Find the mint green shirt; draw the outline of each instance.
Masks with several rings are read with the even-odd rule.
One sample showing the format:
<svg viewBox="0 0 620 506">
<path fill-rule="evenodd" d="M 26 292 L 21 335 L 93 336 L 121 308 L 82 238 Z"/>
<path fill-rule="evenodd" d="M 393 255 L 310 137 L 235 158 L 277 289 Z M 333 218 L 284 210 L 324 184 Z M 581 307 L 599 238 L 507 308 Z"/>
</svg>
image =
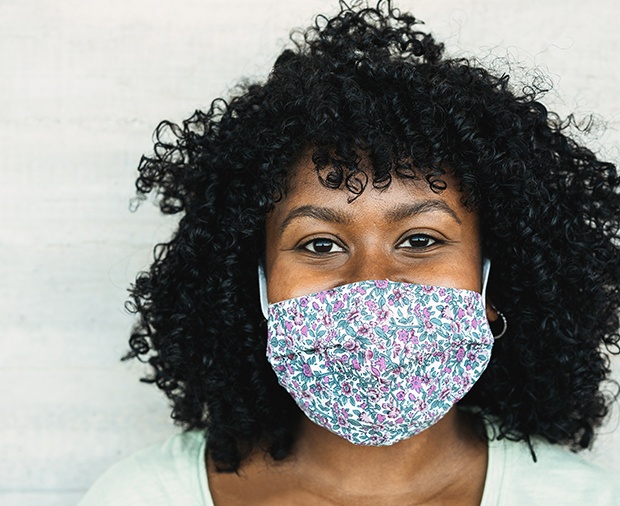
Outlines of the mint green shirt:
<svg viewBox="0 0 620 506">
<path fill-rule="evenodd" d="M 620 506 L 620 476 L 613 477 L 610 473 L 561 447 L 537 439 L 533 443 L 538 462 L 533 462 L 528 446 L 521 442 L 513 442 L 503 439 L 489 441 L 487 477 L 481 506 L 557 506 Z M 111 467 L 92 487 L 78 505 L 85 506 L 213 506 L 208 484 L 205 462 L 205 437 L 200 431 L 174 435 L 162 444 L 153 446 L 135 454 Z"/>
</svg>

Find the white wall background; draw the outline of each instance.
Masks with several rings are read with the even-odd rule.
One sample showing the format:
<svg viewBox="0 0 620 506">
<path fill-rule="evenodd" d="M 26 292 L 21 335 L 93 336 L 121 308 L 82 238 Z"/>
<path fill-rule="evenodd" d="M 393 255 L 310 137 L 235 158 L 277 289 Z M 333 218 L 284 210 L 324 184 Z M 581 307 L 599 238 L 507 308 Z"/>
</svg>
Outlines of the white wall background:
<svg viewBox="0 0 620 506">
<path fill-rule="evenodd" d="M 316 12 L 334 12 L 337 0 L 184 0 L 172 1 L 126 0 L 0 0 L 0 505 L 74 505 L 92 481 L 114 461 L 173 432 L 165 399 L 153 387 L 138 383 L 141 371 L 137 364 L 120 363 L 132 319 L 123 310 L 127 287 L 138 271 L 148 265 L 153 244 L 166 238 L 174 222 L 160 217 L 148 202 L 134 215 L 127 210 L 139 155 L 151 149 L 151 132 L 161 119 L 181 120 L 227 91 L 239 76 L 262 77 L 293 26 L 305 26 Z M 561 111 L 596 112 L 608 121 L 608 128 L 589 142 L 617 162 L 620 158 L 620 74 L 617 24 L 620 8 L 616 0 L 522 0 L 518 2 L 483 0 L 402 0 L 398 4 L 423 19 L 453 49 L 471 54 L 504 56 L 546 69 L 557 87 L 548 102 Z M 591 458 L 620 472 L 620 435 L 617 409 Z"/>
</svg>

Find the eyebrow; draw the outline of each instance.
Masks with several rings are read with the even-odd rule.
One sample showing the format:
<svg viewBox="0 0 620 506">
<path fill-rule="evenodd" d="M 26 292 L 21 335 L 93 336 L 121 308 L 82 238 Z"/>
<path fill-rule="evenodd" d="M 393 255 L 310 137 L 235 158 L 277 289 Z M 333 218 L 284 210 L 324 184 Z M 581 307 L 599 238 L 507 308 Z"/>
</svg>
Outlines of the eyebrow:
<svg viewBox="0 0 620 506">
<path fill-rule="evenodd" d="M 411 204 L 399 204 L 386 213 L 387 220 L 394 222 L 401 221 L 413 216 L 429 212 L 440 211 L 445 213 L 452 217 L 459 225 L 463 223 L 454 210 L 447 205 L 443 200 L 435 199 L 429 199 Z M 330 208 L 311 205 L 305 205 L 294 208 L 286 217 L 280 226 L 279 234 L 281 235 L 289 224 L 295 219 L 302 217 L 310 217 L 321 221 L 340 224 L 349 224 L 351 221 L 350 213 L 346 213 Z"/>
<path fill-rule="evenodd" d="M 280 234 L 282 234 L 291 221 L 300 217 L 308 217 L 331 223 L 344 224 L 349 224 L 351 220 L 350 216 L 345 213 L 329 208 L 311 205 L 303 205 L 305 206 L 296 207 L 289 213 L 280 226 Z"/>
<path fill-rule="evenodd" d="M 448 214 L 460 225 L 463 223 L 456 213 L 445 201 L 438 199 L 429 199 L 410 204 L 401 204 L 386 213 L 387 219 L 391 221 L 400 221 L 416 215 L 428 212 L 440 211 Z"/>
</svg>

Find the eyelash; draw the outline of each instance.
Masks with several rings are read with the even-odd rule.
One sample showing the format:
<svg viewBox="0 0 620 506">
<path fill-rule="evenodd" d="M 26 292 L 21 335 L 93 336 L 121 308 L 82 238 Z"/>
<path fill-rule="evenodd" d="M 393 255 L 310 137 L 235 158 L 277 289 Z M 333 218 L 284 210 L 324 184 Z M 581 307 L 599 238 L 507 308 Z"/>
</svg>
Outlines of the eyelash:
<svg viewBox="0 0 620 506">
<path fill-rule="evenodd" d="M 416 233 L 406 237 L 404 240 L 399 243 L 397 247 L 402 248 L 409 248 L 415 250 L 423 250 L 434 246 L 442 243 L 442 241 L 431 236 L 427 234 L 420 233 Z M 426 241 L 430 241 L 430 244 L 427 244 L 415 246 L 411 243 L 407 246 L 405 243 L 415 238 L 418 239 L 422 239 Z"/>
<path fill-rule="evenodd" d="M 330 243 L 332 247 L 336 247 L 343 251 L 345 249 L 340 246 L 334 240 L 326 238 L 316 238 L 306 242 L 299 247 L 302 249 L 308 251 L 311 253 L 320 255 L 322 254 L 324 255 L 341 251 L 316 251 L 316 245 L 314 246 L 315 250 L 313 251 L 309 247 L 315 243 L 321 242 L 326 243 Z"/>
<path fill-rule="evenodd" d="M 326 238 L 316 238 L 302 244 L 299 248 L 314 254 L 323 255 L 344 251 L 343 247 L 338 245 L 334 240 Z M 441 244 L 441 241 L 427 234 L 416 233 L 418 234 L 413 234 L 407 237 L 397 245 L 397 248 L 405 248 L 413 250 L 422 250 Z M 317 251 L 317 243 L 329 243 L 330 251 Z M 423 239 L 427 244 L 417 246 L 411 243 L 412 239 Z M 340 248 L 334 252 L 333 248 Z M 409 241 L 409 245 L 405 244 Z"/>
</svg>

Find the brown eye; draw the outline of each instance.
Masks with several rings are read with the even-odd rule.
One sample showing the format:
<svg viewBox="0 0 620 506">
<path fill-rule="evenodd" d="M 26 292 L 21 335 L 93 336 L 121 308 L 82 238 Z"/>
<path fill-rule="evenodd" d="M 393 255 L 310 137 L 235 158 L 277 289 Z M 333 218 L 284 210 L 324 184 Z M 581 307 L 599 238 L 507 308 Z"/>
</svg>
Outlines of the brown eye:
<svg viewBox="0 0 620 506">
<path fill-rule="evenodd" d="M 345 250 L 336 244 L 333 240 L 329 239 L 321 238 L 317 238 L 319 239 L 314 239 L 304 244 L 303 248 L 311 252 L 316 253 L 321 253 L 323 254 L 328 253 L 341 252 Z"/>
<path fill-rule="evenodd" d="M 400 247 L 416 249 L 422 249 L 427 248 L 439 243 L 440 242 L 428 235 L 424 234 L 415 234 L 406 238 L 399 246 Z"/>
</svg>

